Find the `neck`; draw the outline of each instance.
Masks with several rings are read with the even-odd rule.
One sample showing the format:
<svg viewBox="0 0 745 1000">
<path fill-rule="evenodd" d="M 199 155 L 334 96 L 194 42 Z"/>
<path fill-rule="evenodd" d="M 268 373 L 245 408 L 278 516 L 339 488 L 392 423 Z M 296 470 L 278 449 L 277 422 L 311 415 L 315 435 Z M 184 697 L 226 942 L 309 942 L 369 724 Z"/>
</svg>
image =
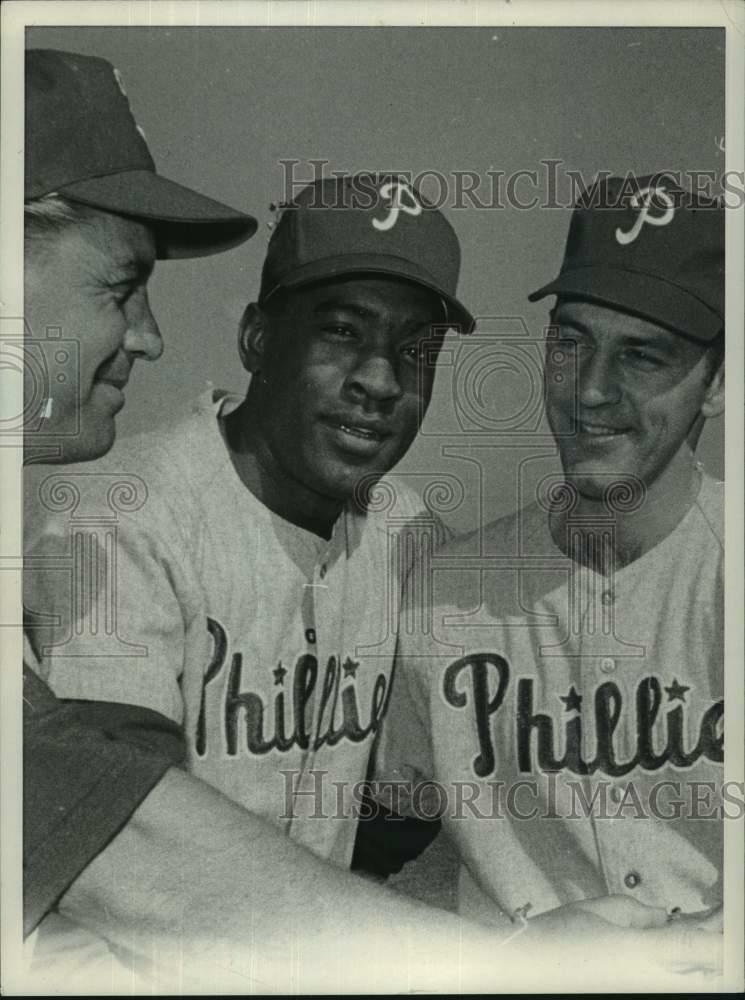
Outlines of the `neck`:
<svg viewBox="0 0 745 1000">
<path fill-rule="evenodd" d="M 611 512 L 606 502 L 582 495 L 571 514 L 551 515 L 551 531 L 557 545 L 570 557 L 606 575 L 614 568 L 619 569 L 644 555 L 674 530 L 695 502 L 701 483 L 701 474 L 691 452 L 687 448 L 685 453 L 679 454 L 658 479 L 646 489 L 644 496 L 628 504 L 634 509 L 624 509 L 624 497 Z"/>
<path fill-rule="evenodd" d="M 236 472 L 243 483 L 258 500 L 274 513 L 291 523 L 324 538 L 330 538 L 334 524 L 343 508 L 343 502 L 316 493 L 285 470 L 277 460 L 262 429 L 262 415 L 267 412 L 266 407 L 257 405 L 256 394 L 250 391 L 242 404 L 226 416 L 222 422 L 223 436 Z"/>
</svg>

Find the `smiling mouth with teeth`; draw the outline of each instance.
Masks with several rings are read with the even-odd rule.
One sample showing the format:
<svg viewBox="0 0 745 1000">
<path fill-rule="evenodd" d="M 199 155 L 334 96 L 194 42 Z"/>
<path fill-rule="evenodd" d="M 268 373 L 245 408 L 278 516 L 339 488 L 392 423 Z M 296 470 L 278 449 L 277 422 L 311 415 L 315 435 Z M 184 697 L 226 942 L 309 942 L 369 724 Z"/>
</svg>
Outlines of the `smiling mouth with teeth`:
<svg viewBox="0 0 745 1000">
<path fill-rule="evenodd" d="M 383 435 L 376 431 L 370 429 L 339 423 L 338 427 L 347 434 L 367 440 L 373 440 L 375 441 L 382 440 Z"/>
<path fill-rule="evenodd" d="M 615 428 L 604 425 L 596 425 L 579 422 L 577 426 L 579 432 L 590 436 L 605 437 L 618 436 L 626 433 L 626 429 Z"/>
</svg>

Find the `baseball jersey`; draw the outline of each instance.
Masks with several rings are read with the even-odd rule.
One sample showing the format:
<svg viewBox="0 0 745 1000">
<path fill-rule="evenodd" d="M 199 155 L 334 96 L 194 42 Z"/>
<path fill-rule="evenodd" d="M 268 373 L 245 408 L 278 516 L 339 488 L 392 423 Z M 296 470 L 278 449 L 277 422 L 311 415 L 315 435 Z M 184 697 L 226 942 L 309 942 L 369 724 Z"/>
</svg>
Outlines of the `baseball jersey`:
<svg viewBox="0 0 745 1000">
<path fill-rule="evenodd" d="M 546 510 L 537 503 L 486 527 L 482 533 L 447 544 L 434 558 L 426 587 L 413 576 L 404 606 L 411 628 L 401 626 L 391 711 L 385 722 L 377 766 L 380 779 L 408 782 L 401 794 L 419 815 L 439 813 L 460 854 L 459 904 L 462 914 L 496 923 L 529 903 L 532 915 L 573 900 L 623 892 L 644 903 L 696 912 L 722 902 L 723 716 L 723 485 L 704 475 L 697 501 L 670 534 L 632 563 L 605 577 L 567 558 L 552 539 Z"/>
<path fill-rule="evenodd" d="M 35 640 L 49 684 L 60 697 L 127 703 L 157 711 L 184 728 L 189 770 L 237 802 L 274 823 L 316 853 L 346 867 L 351 858 L 361 791 L 371 746 L 387 707 L 402 578 L 418 552 L 428 551 L 443 526 L 395 476 L 375 487 L 367 513 L 345 508 L 328 541 L 271 513 L 239 480 L 216 419 L 242 401 L 210 389 L 185 419 L 172 428 L 124 440 L 96 464 L 71 467 L 42 483 L 28 533 L 30 558 L 40 571 L 28 574 L 27 606 L 56 624 L 36 629 Z"/>
</svg>

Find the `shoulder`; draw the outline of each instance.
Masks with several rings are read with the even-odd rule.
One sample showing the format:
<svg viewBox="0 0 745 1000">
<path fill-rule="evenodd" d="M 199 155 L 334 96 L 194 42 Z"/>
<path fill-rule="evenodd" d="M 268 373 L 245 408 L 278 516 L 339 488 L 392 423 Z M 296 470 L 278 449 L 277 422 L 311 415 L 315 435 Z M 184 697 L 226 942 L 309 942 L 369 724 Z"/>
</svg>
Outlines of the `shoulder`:
<svg viewBox="0 0 745 1000">
<path fill-rule="evenodd" d="M 220 435 L 217 417 L 218 403 L 224 395 L 211 390 L 194 401 L 188 413 L 177 421 L 157 429 L 126 438 L 116 444 L 110 453 L 100 463 L 100 468 L 146 475 L 155 484 L 176 484 L 183 490 L 205 488 L 211 483 L 217 471 L 230 460 Z"/>
<path fill-rule="evenodd" d="M 536 504 L 531 504 L 510 514 L 494 520 L 469 532 L 455 536 L 444 545 L 439 554 L 445 558 L 482 556 L 490 559 L 496 557 L 508 558 L 517 556 L 538 548 L 542 550 L 552 546 L 545 512 Z"/>
</svg>

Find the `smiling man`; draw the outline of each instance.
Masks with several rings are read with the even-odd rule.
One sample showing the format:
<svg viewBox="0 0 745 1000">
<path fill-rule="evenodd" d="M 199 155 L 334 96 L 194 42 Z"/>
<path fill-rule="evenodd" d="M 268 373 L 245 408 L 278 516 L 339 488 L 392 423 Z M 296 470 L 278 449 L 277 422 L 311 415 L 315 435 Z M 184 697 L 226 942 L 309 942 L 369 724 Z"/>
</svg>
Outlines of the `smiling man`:
<svg viewBox="0 0 745 1000">
<path fill-rule="evenodd" d="M 704 423 L 724 408 L 724 213 L 721 204 L 691 196 L 666 177 L 607 180 L 589 191 L 574 212 L 561 274 L 530 297 L 557 296 L 546 341 L 544 380 L 546 413 L 559 450 L 563 474 L 544 477 L 533 504 L 484 528 L 474 557 L 474 537 L 449 543 L 434 559 L 431 603 L 420 601 L 407 610 L 419 615 L 420 630 L 402 635 L 397 672 L 379 771 L 387 777 L 423 776 L 440 780 L 442 820 L 461 852 L 460 911 L 496 923 L 528 907 L 533 915 L 574 900 L 617 893 L 695 920 L 710 912 L 707 928 L 716 927 L 722 898 L 723 666 L 723 486 L 705 473 L 693 454 Z"/>
<path fill-rule="evenodd" d="M 256 220 L 159 175 L 131 111 L 119 72 L 104 59 L 53 50 L 29 50 L 26 55 L 26 114 L 24 228 L 25 409 L 24 443 L 27 462 L 61 463 L 92 460 L 107 452 L 115 438 L 115 417 L 124 404 L 123 389 L 137 360 L 157 360 L 163 349 L 160 332 L 148 302 L 147 285 L 157 258 L 196 257 L 234 248 L 255 233 Z M 151 714 L 139 731 L 125 711 L 93 707 L 89 702 L 57 701 L 42 679 L 44 673 L 28 643 L 24 644 L 24 930 L 30 933 L 79 874 L 107 844 L 158 781 L 184 756 L 180 731 Z"/>
<path fill-rule="evenodd" d="M 36 628 L 33 637 L 51 685 L 60 697 L 142 706 L 183 727 L 191 771 L 323 856 L 349 867 L 357 824 L 355 800 L 386 705 L 395 638 L 400 566 L 418 547 L 400 540 L 407 531 L 439 540 L 443 527 L 399 481 L 384 494 L 377 483 L 410 447 L 431 398 L 438 349 L 448 325 L 470 329 L 472 318 L 455 297 L 460 257 L 457 237 L 441 212 L 425 207 L 404 181 L 363 175 L 318 182 L 283 209 L 268 248 L 258 300 L 246 308 L 240 326 L 240 356 L 252 378 L 245 398 L 210 390 L 179 425 L 124 442 L 87 477 L 70 470 L 85 509 L 105 511 L 111 483 L 121 475 L 147 484 L 147 504 L 122 514 L 117 524 L 117 607 L 122 656 L 104 656 L 105 643 L 85 614 L 74 621 L 73 610 L 102 604 L 104 576 L 85 582 L 84 601 L 74 600 L 69 577 L 52 572 L 30 575 L 28 607 L 59 616 L 59 628 Z M 91 434 L 108 435 L 105 415 L 118 407 L 125 365 L 101 364 L 102 357 L 91 357 L 81 415 L 91 414 Z M 53 515 L 45 525 L 29 528 L 32 555 L 67 551 L 70 521 Z M 138 286 L 121 290 L 133 312 L 147 309 Z"/>
</svg>

